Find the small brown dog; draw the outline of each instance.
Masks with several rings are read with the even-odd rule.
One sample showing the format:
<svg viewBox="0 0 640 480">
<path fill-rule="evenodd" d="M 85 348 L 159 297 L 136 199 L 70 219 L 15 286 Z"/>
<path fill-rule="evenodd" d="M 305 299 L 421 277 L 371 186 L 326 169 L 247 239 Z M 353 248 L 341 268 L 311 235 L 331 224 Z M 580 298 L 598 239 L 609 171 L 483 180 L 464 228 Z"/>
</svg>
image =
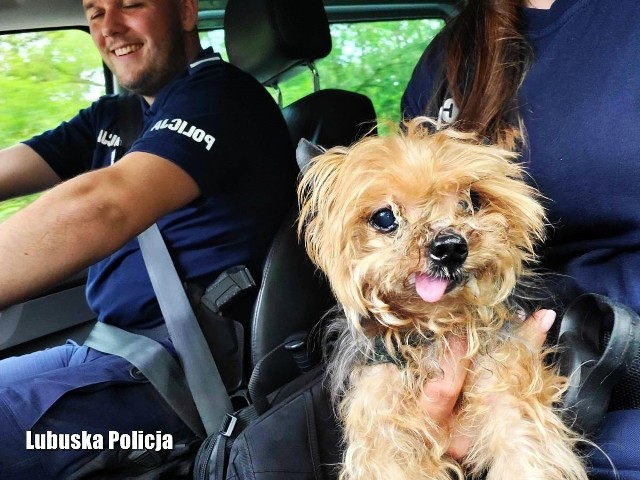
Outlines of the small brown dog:
<svg viewBox="0 0 640 480">
<path fill-rule="evenodd" d="M 312 261 L 325 272 L 344 314 L 332 327 L 337 336 L 329 363 L 328 376 L 344 429 L 345 452 L 341 480 L 406 480 L 478 477 L 486 472 L 488 480 L 587 480 L 585 470 L 575 447 L 581 438 L 564 425 L 555 407 L 568 383 L 543 361 L 545 354 L 518 333 L 523 317 L 514 293 L 518 285 L 535 276 L 528 267 L 535 259 L 534 246 L 544 238 L 544 213 L 535 190 L 523 182 L 523 172 L 511 152 L 479 143 L 472 135 L 447 129 L 430 133 L 433 121 L 419 117 L 406 125 L 406 131 L 384 137 L 367 137 L 349 148 L 334 148 L 310 160 L 298 189 L 301 208 L 299 228 Z M 447 455 L 450 439 L 449 429 L 434 423 L 419 405 L 425 384 L 442 376 L 439 361 L 454 336 L 465 340 L 471 364 L 459 402 L 456 428 L 472 437 L 470 451 L 461 463 Z"/>
</svg>

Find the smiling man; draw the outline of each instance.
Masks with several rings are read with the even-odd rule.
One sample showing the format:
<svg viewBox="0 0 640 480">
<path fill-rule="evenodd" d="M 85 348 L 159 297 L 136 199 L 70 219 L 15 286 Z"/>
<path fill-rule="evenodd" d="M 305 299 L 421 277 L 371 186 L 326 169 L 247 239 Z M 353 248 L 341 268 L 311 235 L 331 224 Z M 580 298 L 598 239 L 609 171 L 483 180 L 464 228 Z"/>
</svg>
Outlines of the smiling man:
<svg viewBox="0 0 640 480">
<path fill-rule="evenodd" d="M 156 221 L 184 281 L 206 285 L 229 266 L 244 264 L 256 270 L 292 198 L 296 163 L 284 120 L 269 94 L 251 77 L 221 60 L 218 54 L 201 48 L 197 31 L 197 0 L 160 0 L 133 2 L 118 0 L 84 0 L 83 5 L 95 45 L 121 85 L 138 95 L 144 123 L 142 134 L 116 163 L 122 144 L 115 96 L 104 96 L 66 123 L 20 144 L 0 151 L 0 199 L 49 188 L 37 201 L 0 225 L 0 309 L 27 299 L 88 266 L 87 298 L 99 321 L 139 333 L 162 328 L 163 322 L 135 237 Z M 123 359 L 70 342 L 60 347 L 0 361 L 0 469 L 3 479 L 66 478 L 76 471 L 87 472 L 124 461 L 108 449 L 26 449 L 27 431 L 31 438 L 72 438 L 86 434 L 107 440 L 112 432 L 171 435 L 174 446 L 194 436 L 145 379 L 131 374 L 131 365 Z M 171 352 L 171 342 L 164 336 L 160 342 Z M 133 468 L 125 462 L 117 468 Z"/>
</svg>

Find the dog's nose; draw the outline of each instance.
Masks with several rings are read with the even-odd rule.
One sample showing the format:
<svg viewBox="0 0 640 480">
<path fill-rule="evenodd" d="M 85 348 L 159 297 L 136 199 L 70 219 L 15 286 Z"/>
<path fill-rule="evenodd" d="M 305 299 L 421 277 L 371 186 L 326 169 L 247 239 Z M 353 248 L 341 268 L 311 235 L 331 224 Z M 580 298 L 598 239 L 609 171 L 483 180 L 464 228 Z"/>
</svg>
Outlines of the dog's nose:
<svg viewBox="0 0 640 480">
<path fill-rule="evenodd" d="M 451 270 L 457 269 L 462 266 L 468 255 L 468 248 L 466 240 L 458 234 L 442 232 L 438 234 L 428 247 L 429 251 L 429 257 L 434 261 L 443 266 Z"/>
</svg>

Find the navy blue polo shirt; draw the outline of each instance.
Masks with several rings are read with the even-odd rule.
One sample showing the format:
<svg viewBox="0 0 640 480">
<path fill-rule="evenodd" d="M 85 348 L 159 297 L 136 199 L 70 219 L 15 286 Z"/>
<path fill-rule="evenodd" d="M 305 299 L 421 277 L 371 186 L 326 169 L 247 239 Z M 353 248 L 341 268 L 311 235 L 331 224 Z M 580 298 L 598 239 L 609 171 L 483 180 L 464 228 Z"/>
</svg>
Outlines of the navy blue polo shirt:
<svg viewBox="0 0 640 480">
<path fill-rule="evenodd" d="M 269 243 L 293 199 L 296 171 L 292 145 L 281 112 L 267 91 L 252 77 L 222 60 L 208 49 L 190 68 L 163 89 L 150 107 L 141 98 L 141 106 L 144 110 L 144 131 L 129 150 L 152 153 L 173 162 L 189 174 L 199 185 L 202 195 L 190 204 L 160 219 L 158 223 L 182 280 L 206 284 L 231 265 L 245 264 L 255 271 L 259 269 Z M 135 238 L 119 250 L 90 268 L 87 289 L 87 298 L 98 319 L 125 328 L 146 328 L 158 325 L 162 318 Z M 59 127 L 24 142 L 43 157 L 64 181 L 86 171 L 110 166 L 116 148 L 121 145 L 115 96 L 105 96 Z"/>
<path fill-rule="evenodd" d="M 534 61 L 519 92 L 520 113 L 526 129 L 527 144 L 522 156 L 535 184 L 548 199 L 546 206 L 552 227 L 543 260 L 546 267 L 565 275 L 564 300 L 568 301 L 581 292 L 597 292 L 629 305 L 640 313 L 640 185 L 638 181 L 640 150 L 640 3 L 636 0 L 556 0 L 549 10 L 524 9 L 528 24 L 527 37 L 534 51 Z M 442 59 L 441 38 L 425 53 L 415 69 L 402 100 L 402 111 L 407 118 L 426 112 Z"/>
</svg>

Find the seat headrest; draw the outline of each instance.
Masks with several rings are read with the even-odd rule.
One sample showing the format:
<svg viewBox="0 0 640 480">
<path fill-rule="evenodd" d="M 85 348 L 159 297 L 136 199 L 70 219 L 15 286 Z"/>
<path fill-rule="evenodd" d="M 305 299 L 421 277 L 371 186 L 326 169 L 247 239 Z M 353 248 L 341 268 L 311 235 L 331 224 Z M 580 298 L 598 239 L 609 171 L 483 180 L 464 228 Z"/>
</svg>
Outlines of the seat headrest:
<svg viewBox="0 0 640 480">
<path fill-rule="evenodd" d="M 322 0 L 229 0 L 225 10 L 224 24 L 226 48 L 230 62 L 251 74 L 264 85 L 271 86 L 298 73 L 298 68 L 328 55 L 331 50 L 331 39 L 328 21 Z"/>
<path fill-rule="evenodd" d="M 283 109 L 283 114 L 290 131 L 291 137 L 295 146 L 301 138 L 328 149 L 340 145 L 348 146 L 365 135 L 376 133 L 375 123 L 376 115 L 374 106 L 367 96 L 354 92 L 336 89 L 323 89 L 294 102 Z"/>
</svg>

